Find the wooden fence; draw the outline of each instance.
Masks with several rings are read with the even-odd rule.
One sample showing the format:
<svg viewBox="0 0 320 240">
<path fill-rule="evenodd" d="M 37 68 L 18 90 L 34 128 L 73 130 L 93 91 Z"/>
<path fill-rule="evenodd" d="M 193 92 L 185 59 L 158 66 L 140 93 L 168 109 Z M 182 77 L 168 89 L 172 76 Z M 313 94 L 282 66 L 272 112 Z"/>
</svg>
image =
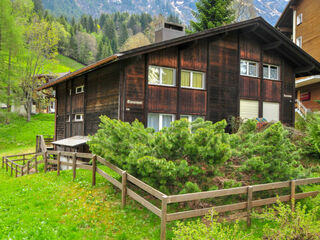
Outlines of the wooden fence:
<svg viewBox="0 0 320 240">
<path fill-rule="evenodd" d="M 320 183 L 320 178 L 313 178 L 273 183 L 249 186 L 227 189 L 169 196 L 157 190 L 128 173 L 100 157 L 89 153 L 64 152 L 58 151 L 46 151 L 43 153 L 35 153 L 32 159 L 35 159 L 35 166 L 40 163 L 44 163 L 44 172 L 47 172 L 50 164 L 54 164 L 57 168 L 57 173 L 59 176 L 61 166 L 65 165 L 72 168 L 73 176 L 74 180 L 76 177 L 76 169 L 84 169 L 92 171 L 92 186 L 96 185 L 96 174 L 99 174 L 121 191 L 122 201 L 122 207 L 125 207 L 127 198 L 129 196 L 155 214 L 161 219 L 161 240 L 166 239 L 166 226 L 167 222 L 176 220 L 202 216 L 206 215 L 213 209 L 218 213 L 223 213 L 241 210 L 247 210 L 240 217 L 247 217 L 247 223 L 250 227 L 251 221 L 251 212 L 253 208 L 274 204 L 278 200 L 285 202 L 291 201 L 292 210 L 294 210 L 295 200 L 316 196 L 320 192 L 316 191 L 308 192 L 296 193 L 297 186 L 311 184 Z M 210 199 L 232 195 L 246 195 L 246 201 L 232 204 L 171 213 L 168 213 L 168 204 L 185 202 L 204 199 Z M 290 195 L 284 195 L 270 198 L 254 200 L 253 195 L 258 192 L 274 190 L 288 188 L 290 189 Z M 17 177 L 17 167 L 19 167 L 23 176 L 25 165 L 17 166 L 14 162 L 16 160 L 8 160 L 12 157 L 20 157 L 24 155 L 11 156 L 3 157 L 3 161 L 2 166 L 6 165 L 6 169 L 11 166 L 11 174 L 15 167 Z M 106 166 L 111 170 L 117 173 L 121 176 L 121 182 L 114 178 L 97 166 L 98 162 Z M 153 203 L 149 201 L 139 194 L 142 190 L 160 201 L 161 205 L 157 206 Z M 92 164 L 84 163 L 83 159 L 92 160 Z M 43 161 L 36 160 L 39 155 L 43 155 Z M 62 157 L 70 159 L 70 161 L 61 161 Z"/>
<path fill-rule="evenodd" d="M 10 167 L 11 176 L 15 175 L 15 177 L 22 176 L 26 174 L 37 173 L 38 173 L 38 165 L 44 163 L 44 161 L 42 160 L 37 160 L 40 159 L 43 155 L 43 153 L 29 153 L 25 154 L 17 155 L 6 156 L 2 157 L 2 168 L 4 168 L 5 166 L 7 173 Z M 31 169 L 35 169 L 32 172 Z"/>
</svg>

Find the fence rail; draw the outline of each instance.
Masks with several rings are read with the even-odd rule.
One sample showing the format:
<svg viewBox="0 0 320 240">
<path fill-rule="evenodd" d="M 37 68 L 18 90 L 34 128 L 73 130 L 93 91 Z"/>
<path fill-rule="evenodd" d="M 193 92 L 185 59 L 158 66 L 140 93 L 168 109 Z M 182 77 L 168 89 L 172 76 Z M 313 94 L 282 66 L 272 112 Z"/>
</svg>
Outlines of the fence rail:
<svg viewBox="0 0 320 240">
<path fill-rule="evenodd" d="M 251 212 L 253 208 L 274 204 L 279 200 L 283 202 L 291 201 L 291 205 L 293 212 L 295 207 L 295 200 L 316 196 L 320 192 L 316 191 L 308 192 L 296 193 L 297 186 L 320 183 L 320 178 L 315 178 L 303 179 L 241 187 L 235 188 L 210 191 L 169 196 L 157 190 L 101 157 L 88 153 L 67 152 L 59 151 L 47 151 L 44 142 L 44 138 L 40 136 L 39 141 L 40 150 L 45 149 L 46 151 L 38 153 L 34 153 L 18 155 L 4 156 L 2 162 L 2 167 L 6 166 L 6 170 L 11 167 L 11 176 L 14 170 L 17 177 L 19 172 L 22 177 L 25 173 L 30 174 L 30 169 L 34 167 L 37 169 L 37 164 L 44 163 L 44 173 L 50 169 L 50 165 L 55 165 L 57 168 L 57 173 L 59 176 L 61 166 L 68 166 L 72 168 L 73 176 L 73 180 L 76 179 L 76 169 L 84 169 L 92 171 L 92 186 L 96 185 L 96 173 L 97 173 L 121 191 L 122 207 L 125 207 L 128 196 L 138 202 L 156 215 L 161 219 L 161 240 L 166 239 L 166 224 L 171 221 L 195 217 L 204 216 L 213 209 L 218 213 L 223 213 L 241 210 L 247 210 L 237 216 L 243 217 L 247 217 L 247 223 L 249 227 L 251 223 Z M 179 203 L 204 199 L 211 199 L 219 197 L 231 196 L 233 195 L 247 195 L 247 201 L 225 205 L 171 213 L 167 213 L 168 204 Z M 281 189 L 290 188 L 290 195 L 254 200 L 253 195 L 257 192 Z M 97 166 L 97 161 L 107 167 L 121 176 L 121 182 L 114 178 Z M 157 199 L 161 201 L 161 207 L 152 203 L 139 194 L 138 191 L 142 190 Z M 82 159 L 92 160 L 92 164 L 90 165 L 81 161 Z M 28 161 L 23 165 L 16 163 L 16 161 Z M 61 157 L 68 158 L 69 162 L 61 161 Z M 43 160 L 37 161 L 38 156 L 42 156 Z M 31 156 L 31 159 L 26 159 L 26 156 Z M 132 185 L 136 187 L 133 190 Z M 16 158 L 11 160 L 8 158 Z"/>
</svg>

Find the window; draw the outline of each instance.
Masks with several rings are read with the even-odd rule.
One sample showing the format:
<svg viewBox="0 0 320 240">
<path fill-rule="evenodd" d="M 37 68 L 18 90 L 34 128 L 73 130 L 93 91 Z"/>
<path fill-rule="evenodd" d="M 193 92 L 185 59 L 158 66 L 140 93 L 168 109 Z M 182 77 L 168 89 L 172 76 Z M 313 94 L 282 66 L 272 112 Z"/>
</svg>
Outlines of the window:
<svg viewBox="0 0 320 240">
<path fill-rule="evenodd" d="M 279 67 L 277 66 L 270 65 L 264 64 L 263 67 L 263 77 L 264 79 L 279 80 Z"/>
<path fill-rule="evenodd" d="M 300 47 L 301 49 L 302 47 L 302 36 L 301 36 L 297 38 L 296 41 L 296 45 Z"/>
<path fill-rule="evenodd" d="M 240 63 L 240 74 L 244 76 L 258 77 L 258 63 L 254 62 L 247 61 L 245 60 L 241 60 Z"/>
<path fill-rule="evenodd" d="M 77 94 L 85 92 L 84 91 L 84 85 L 82 85 L 77 87 L 76 88 L 75 93 Z"/>
<path fill-rule="evenodd" d="M 204 119 L 204 116 L 194 115 L 182 115 L 181 114 L 180 119 L 186 119 L 190 122 L 192 122 L 196 120 L 197 118 L 201 118 Z"/>
<path fill-rule="evenodd" d="M 258 101 L 248 100 L 240 100 L 240 117 L 246 119 L 254 119 L 258 117 L 259 115 L 259 103 Z"/>
<path fill-rule="evenodd" d="M 171 123 L 171 122 L 175 120 L 175 115 L 169 114 L 165 114 L 149 113 L 148 116 L 148 127 L 153 128 L 156 130 L 154 131 L 159 131 L 163 128 L 166 127 L 170 127 Z"/>
<path fill-rule="evenodd" d="M 75 114 L 75 119 L 73 120 L 78 122 L 80 121 L 83 121 L 83 114 Z"/>
<path fill-rule="evenodd" d="M 66 122 L 70 122 L 70 115 L 66 115 Z"/>
<path fill-rule="evenodd" d="M 202 72 L 196 72 L 192 71 L 182 70 L 181 73 L 181 87 L 190 88 L 204 89 L 205 87 L 205 74 Z"/>
<path fill-rule="evenodd" d="M 174 86 L 175 86 L 175 69 L 170 68 L 166 68 L 154 66 L 149 66 L 148 81 L 149 84 L 157 85 Z"/>
<path fill-rule="evenodd" d="M 263 116 L 266 120 L 270 122 L 271 121 L 279 121 L 280 108 L 280 104 L 275 102 L 263 102 Z"/>
<path fill-rule="evenodd" d="M 302 13 L 300 13 L 297 17 L 297 25 L 300 25 L 302 22 Z"/>
</svg>

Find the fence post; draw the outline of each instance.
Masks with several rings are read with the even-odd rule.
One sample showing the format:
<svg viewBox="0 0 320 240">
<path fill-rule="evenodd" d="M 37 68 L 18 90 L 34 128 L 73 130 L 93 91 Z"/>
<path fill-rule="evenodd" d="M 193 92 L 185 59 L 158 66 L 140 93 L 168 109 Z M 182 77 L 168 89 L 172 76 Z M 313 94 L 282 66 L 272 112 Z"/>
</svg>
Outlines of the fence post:
<svg viewBox="0 0 320 240">
<path fill-rule="evenodd" d="M 165 194 L 162 198 L 162 202 L 161 215 L 161 234 L 160 238 L 161 240 L 165 240 L 166 238 L 166 231 L 167 215 L 167 197 Z"/>
<path fill-rule="evenodd" d="M 6 165 L 6 172 L 8 172 L 8 159 L 6 157 L 5 161 Z"/>
<path fill-rule="evenodd" d="M 40 152 L 39 151 L 39 137 L 37 134 L 36 139 L 36 153 Z"/>
<path fill-rule="evenodd" d="M 76 153 L 73 153 L 72 157 L 73 163 L 72 161 L 73 175 L 73 182 L 75 180 L 76 176 Z"/>
<path fill-rule="evenodd" d="M 126 204 L 127 187 L 127 173 L 128 172 L 124 171 L 122 173 L 122 208 L 124 208 Z"/>
<path fill-rule="evenodd" d="M 48 168 L 47 164 L 48 166 L 47 152 L 46 150 L 44 153 L 44 173 L 48 172 L 47 171 L 47 166 Z"/>
<path fill-rule="evenodd" d="M 295 195 L 296 185 L 295 180 L 291 180 L 291 185 L 290 183 L 291 189 L 290 199 L 291 201 L 291 209 L 293 213 L 295 210 Z"/>
<path fill-rule="evenodd" d="M 23 153 L 23 165 L 25 165 L 25 155 Z"/>
<path fill-rule="evenodd" d="M 11 161 L 11 176 L 13 176 L 13 163 Z"/>
<path fill-rule="evenodd" d="M 248 186 L 247 199 L 248 197 L 247 201 L 248 199 L 247 204 L 247 226 L 250 227 L 251 225 L 251 216 L 252 202 L 253 188 L 252 186 Z"/>
<path fill-rule="evenodd" d="M 38 155 L 35 155 L 35 173 L 38 173 L 38 168 L 37 163 L 38 165 L 37 159 Z"/>
<path fill-rule="evenodd" d="M 30 173 L 30 162 L 28 160 L 27 165 L 27 175 L 31 174 Z"/>
<path fill-rule="evenodd" d="M 96 163 L 97 157 L 98 156 L 94 155 L 92 161 L 92 186 L 95 186 L 96 184 Z"/>
<path fill-rule="evenodd" d="M 24 167 L 21 167 L 21 176 L 25 175 L 24 174 Z"/>
<path fill-rule="evenodd" d="M 57 176 L 60 176 L 60 167 L 61 163 L 60 160 L 61 156 L 61 152 L 59 150 L 57 157 Z"/>
<path fill-rule="evenodd" d="M 17 179 L 18 173 L 17 167 L 18 168 L 16 164 L 15 166 L 15 176 Z"/>
<path fill-rule="evenodd" d="M 2 168 L 4 168 L 4 155 L 2 158 Z"/>
</svg>

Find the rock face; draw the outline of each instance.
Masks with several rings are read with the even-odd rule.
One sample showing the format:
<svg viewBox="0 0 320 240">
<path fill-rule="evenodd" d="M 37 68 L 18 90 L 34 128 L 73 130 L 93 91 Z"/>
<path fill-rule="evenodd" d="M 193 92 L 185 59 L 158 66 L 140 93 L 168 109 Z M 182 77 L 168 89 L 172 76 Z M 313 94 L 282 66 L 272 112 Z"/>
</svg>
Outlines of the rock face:
<svg viewBox="0 0 320 240">
<path fill-rule="evenodd" d="M 189 24 L 189 22 L 193 17 L 191 11 L 196 9 L 195 4 L 196 0 L 67 0 L 69 1 L 61 0 L 43 0 L 44 7 L 52 11 L 54 14 L 59 15 L 63 14 L 67 16 L 73 16 L 78 17 L 83 14 L 91 15 L 98 18 L 100 14 L 104 12 L 110 13 L 120 11 L 120 12 L 139 13 L 146 12 L 155 15 L 161 14 L 167 16 L 171 14 L 180 16 L 179 17 L 184 23 Z M 289 0 L 254 0 L 254 4 L 258 15 L 264 17 L 270 24 L 274 25 L 287 4 Z"/>
</svg>

